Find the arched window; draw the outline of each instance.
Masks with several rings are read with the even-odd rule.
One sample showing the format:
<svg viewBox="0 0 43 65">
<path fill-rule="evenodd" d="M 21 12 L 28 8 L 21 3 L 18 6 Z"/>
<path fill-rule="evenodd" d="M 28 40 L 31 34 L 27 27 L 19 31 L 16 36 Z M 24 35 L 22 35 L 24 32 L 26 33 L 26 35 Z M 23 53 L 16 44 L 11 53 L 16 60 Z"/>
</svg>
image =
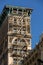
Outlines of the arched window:
<svg viewBox="0 0 43 65">
<path fill-rule="evenodd" d="M 15 44 L 20 45 L 24 47 L 25 46 L 27 46 L 27 44 L 25 40 L 20 38 L 15 38 L 12 40 L 12 44 Z"/>
</svg>

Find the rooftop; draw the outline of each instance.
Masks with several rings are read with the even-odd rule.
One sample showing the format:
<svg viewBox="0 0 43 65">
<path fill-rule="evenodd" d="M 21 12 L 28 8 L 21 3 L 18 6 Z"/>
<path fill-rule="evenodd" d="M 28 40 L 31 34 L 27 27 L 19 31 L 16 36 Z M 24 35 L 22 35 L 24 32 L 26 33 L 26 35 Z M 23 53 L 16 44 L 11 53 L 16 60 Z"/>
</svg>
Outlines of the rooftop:
<svg viewBox="0 0 43 65">
<path fill-rule="evenodd" d="M 33 9 L 25 7 L 16 6 L 6 5 L 7 8 L 15 8 L 20 9 L 29 10 L 33 10 Z"/>
</svg>

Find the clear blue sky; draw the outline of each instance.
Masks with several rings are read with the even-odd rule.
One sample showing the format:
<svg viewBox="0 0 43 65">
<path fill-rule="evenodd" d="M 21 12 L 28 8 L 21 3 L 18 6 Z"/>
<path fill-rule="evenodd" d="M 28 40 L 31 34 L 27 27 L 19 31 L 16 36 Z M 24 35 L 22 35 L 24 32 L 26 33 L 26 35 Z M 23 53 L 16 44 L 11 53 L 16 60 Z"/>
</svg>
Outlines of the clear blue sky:
<svg viewBox="0 0 43 65">
<path fill-rule="evenodd" d="M 26 7 L 34 9 L 33 10 L 31 17 L 31 28 L 32 40 L 32 47 L 33 49 L 36 44 L 36 42 L 37 44 L 40 38 L 40 36 L 43 31 L 43 0 L 0 0 L 0 14 L 2 10 L 4 6 L 4 5 L 8 5 L 19 6 Z"/>
</svg>

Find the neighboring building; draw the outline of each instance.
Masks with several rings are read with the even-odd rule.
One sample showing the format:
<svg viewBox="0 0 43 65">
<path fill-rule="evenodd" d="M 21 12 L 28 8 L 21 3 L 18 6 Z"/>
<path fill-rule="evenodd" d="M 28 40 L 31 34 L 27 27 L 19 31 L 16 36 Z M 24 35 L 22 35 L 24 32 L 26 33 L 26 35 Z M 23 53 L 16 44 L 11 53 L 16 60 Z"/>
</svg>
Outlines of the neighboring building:
<svg viewBox="0 0 43 65">
<path fill-rule="evenodd" d="M 0 17 L 0 65 L 21 65 L 24 58 L 25 57 L 29 54 L 29 52 L 31 49 L 31 26 L 30 23 L 31 25 L 30 20 L 31 19 L 30 16 L 32 12 L 32 9 L 28 8 L 19 7 L 9 6 L 5 6 Z"/>
<path fill-rule="evenodd" d="M 43 34 L 42 34 L 38 44 L 36 46 L 29 54 L 28 56 L 24 58 L 23 65 L 43 65 Z"/>
</svg>

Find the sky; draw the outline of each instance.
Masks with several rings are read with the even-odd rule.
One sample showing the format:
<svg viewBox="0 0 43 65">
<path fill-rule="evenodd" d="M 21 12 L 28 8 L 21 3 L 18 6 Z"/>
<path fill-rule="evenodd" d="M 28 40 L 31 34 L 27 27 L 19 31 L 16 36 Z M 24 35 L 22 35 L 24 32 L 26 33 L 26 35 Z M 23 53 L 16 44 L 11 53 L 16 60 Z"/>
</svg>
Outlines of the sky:
<svg viewBox="0 0 43 65">
<path fill-rule="evenodd" d="M 1 13 L 5 5 L 9 5 L 18 6 L 31 8 L 33 9 L 33 11 L 31 15 L 31 29 L 32 41 L 32 48 L 34 48 L 37 43 L 38 45 L 39 39 L 40 41 L 40 36 L 43 32 L 43 0 L 0 0 L 0 13 Z"/>
</svg>

